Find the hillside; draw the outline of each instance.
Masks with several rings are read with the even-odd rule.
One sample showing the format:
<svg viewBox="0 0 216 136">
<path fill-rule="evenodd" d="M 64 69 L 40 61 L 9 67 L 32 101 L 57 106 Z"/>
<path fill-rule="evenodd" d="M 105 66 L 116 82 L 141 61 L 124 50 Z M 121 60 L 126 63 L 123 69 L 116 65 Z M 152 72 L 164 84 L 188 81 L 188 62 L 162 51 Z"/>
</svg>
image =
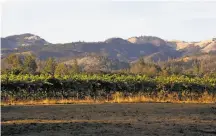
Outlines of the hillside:
<svg viewBox="0 0 216 136">
<path fill-rule="evenodd" d="M 175 48 L 176 50 L 191 51 L 189 52 L 194 53 L 198 51 L 200 52 L 207 53 L 214 51 L 216 51 L 216 38 L 213 38 L 211 39 L 198 42 L 193 42 L 177 41 L 169 41 L 171 47 Z"/>
<path fill-rule="evenodd" d="M 16 35 L 14 35 L 3 38 L 1 38 L 1 48 L 8 48 L 6 49 L 18 48 L 20 46 L 24 46 L 39 45 L 45 45 L 50 43 L 48 42 L 36 35 L 28 33 L 24 33 L 26 34 Z"/>
<path fill-rule="evenodd" d="M 167 42 L 162 39 L 158 37 L 150 36 L 140 36 L 138 37 L 134 37 L 128 38 L 128 41 L 135 44 L 148 44 L 146 43 L 151 44 L 155 46 L 167 46 Z"/>
<path fill-rule="evenodd" d="M 186 56 L 179 58 L 171 60 L 164 62 L 163 62 L 159 65 L 165 68 L 173 67 L 176 72 L 183 72 L 190 73 L 194 71 L 195 69 L 200 71 L 202 73 L 215 73 L 216 71 L 216 53 L 200 53 L 202 54 L 198 54 L 190 56 Z"/>
<path fill-rule="evenodd" d="M 93 54 L 92 55 L 82 56 L 76 57 L 72 59 L 65 61 L 62 62 L 62 63 L 70 65 L 73 65 L 75 62 L 76 61 L 78 65 L 81 69 L 83 71 L 111 71 L 118 70 L 122 69 L 129 68 L 129 64 L 124 62 L 122 62 L 116 59 L 110 59 L 106 57 L 101 56 Z"/>
<path fill-rule="evenodd" d="M 6 42 L 2 43 L 2 48 L 13 49 L 14 47 L 17 48 L 16 52 L 21 52 L 32 51 L 41 59 L 45 59 L 49 57 L 54 57 L 58 58 L 71 57 L 79 55 L 83 55 L 91 53 L 96 53 L 103 56 L 108 56 L 109 58 L 116 59 L 129 62 L 138 59 L 139 57 L 146 56 L 156 53 L 165 51 L 168 52 L 167 57 L 173 57 L 173 55 L 169 56 L 170 53 L 173 54 L 177 53 L 177 51 L 168 46 L 165 41 L 159 38 L 148 36 L 142 37 L 137 37 L 138 41 L 134 43 L 132 43 L 129 37 L 129 40 L 125 40 L 121 38 L 110 38 L 106 40 L 103 42 L 76 42 L 60 44 L 50 44 L 43 39 L 38 36 L 37 36 L 30 34 L 22 34 L 24 35 L 19 35 L 11 36 L 4 38 L 9 42 Z M 2 52 L 6 54 L 8 53 L 6 52 Z M 176 57 L 175 55 L 174 58 Z"/>
<path fill-rule="evenodd" d="M 136 61 L 140 58 L 144 58 L 144 60 L 154 62 L 165 62 L 172 59 L 178 59 L 185 58 L 185 56 L 195 56 L 198 54 L 207 53 L 211 53 L 216 51 L 216 40 L 215 38 L 208 40 L 197 42 L 171 41 L 167 41 L 162 39 L 158 37 L 150 36 L 145 36 L 133 37 L 126 39 L 118 38 L 120 37 L 108 38 L 107 40 L 99 42 L 76 42 L 57 44 L 52 44 L 37 35 L 26 33 L 27 34 L 15 35 L 6 37 L 1 39 L 1 48 L 2 50 L 1 55 L 1 59 L 12 53 L 20 54 L 24 54 L 29 53 L 33 54 L 40 60 L 44 60 L 50 57 L 56 58 L 59 62 L 68 63 L 70 64 L 75 59 L 77 59 L 79 64 L 85 69 L 92 69 L 96 68 L 100 70 L 102 69 L 113 70 L 124 68 L 128 67 L 129 63 Z"/>
</svg>

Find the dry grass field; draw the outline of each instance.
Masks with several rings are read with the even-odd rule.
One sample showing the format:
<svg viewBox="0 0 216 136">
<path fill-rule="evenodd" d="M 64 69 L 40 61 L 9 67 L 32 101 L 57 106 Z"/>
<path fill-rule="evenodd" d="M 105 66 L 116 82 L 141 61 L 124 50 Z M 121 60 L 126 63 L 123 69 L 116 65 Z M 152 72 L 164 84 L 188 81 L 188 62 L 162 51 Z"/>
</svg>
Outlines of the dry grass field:
<svg viewBox="0 0 216 136">
<path fill-rule="evenodd" d="M 209 92 L 204 92 L 197 96 L 199 94 L 195 93 L 190 93 L 190 95 L 185 95 L 184 92 L 179 96 L 180 95 L 176 92 L 169 93 L 165 92 L 160 92 L 156 95 L 144 94 L 140 95 L 128 96 L 125 97 L 122 92 L 117 92 L 113 94 L 112 94 L 109 100 L 103 98 L 101 99 L 95 99 L 88 97 L 84 99 L 48 99 L 50 98 L 39 100 L 16 100 L 13 98 L 11 98 L 5 101 L 1 101 L 1 105 L 6 105 L 4 106 L 11 105 L 35 105 L 54 104 L 94 104 L 113 103 L 137 103 L 150 102 L 169 103 L 194 103 L 198 104 L 211 103 L 216 103 L 216 95 L 208 93 Z"/>
<path fill-rule="evenodd" d="M 67 136 L 71 135 L 80 136 L 90 136 L 94 135 L 101 136 L 119 135 L 126 136 L 133 136 L 154 135 L 158 136 L 165 135 L 169 136 L 173 135 L 182 136 L 211 136 L 216 135 L 216 104 L 184 104 L 162 103 L 132 103 L 128 104 L 79 104 L 57 105 L 43 105 L 13 106 L 2 106 L 1 127 L 2 136 L 7 136 L 11 135 L 16 136 Z"/>
</svg>

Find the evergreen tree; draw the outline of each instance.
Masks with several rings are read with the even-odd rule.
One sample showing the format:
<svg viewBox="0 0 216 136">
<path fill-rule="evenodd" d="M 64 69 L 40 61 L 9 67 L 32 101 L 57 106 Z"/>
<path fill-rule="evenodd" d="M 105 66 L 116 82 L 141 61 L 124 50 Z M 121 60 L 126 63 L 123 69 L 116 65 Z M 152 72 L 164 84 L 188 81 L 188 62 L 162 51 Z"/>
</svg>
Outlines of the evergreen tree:
<svg viewBox="0 0 216 136">
<path fill-rule="evenodd" d="M 65 76 L 63 75 L 68 75 L 69 74 L 69 70 L 67 66 L 65 64 L 61 63 L 60 63 L 56 66 L 55 73 L 56 75 Z"/>
<path fill-rule="evenodd" d="M 15 54 L 10 54 L 6 59 L 7 65 L 8 63 L 8 68 L 7 69 L 13 73 L 15 74 L 19 74 L 23 69 L 23 63 L 21 57 Z"/>
<path fill-rule="evenodd" d="M 72 65 L 71 69 L 70 70 L 71 75 L 72 74 L 75 73 L 79 73 L 80 72 L 80 68 L 76 59 L 75 59 L 73 64 Z"/>
<path fill-rule="evenodd" d="M 196 75 L 198 75 L 200 72 L 199 60 L 198 62 L 197 58 L 192 65 L 193 67 L 193 73 Z"/>
<path fill-rule="evenodd" d="M 48 74 L 52 76 L 53 77 L 54 77 L 55 71 L 57 64 L 54 58 L 51 57 L 47 59 L 45 63 L 44 70 L 43 70 L 45 74 Z"/>
<path fill-rule="evenodd" d="M 36 71 L 37 67 L 36 60 L 35 56 L 31 55 L 26 55 L 28 56 L 25 56 L 23 64 L 23 68 L 24 72 L 23 70 L 24 73 L 34 74 Z"/>
</svg>

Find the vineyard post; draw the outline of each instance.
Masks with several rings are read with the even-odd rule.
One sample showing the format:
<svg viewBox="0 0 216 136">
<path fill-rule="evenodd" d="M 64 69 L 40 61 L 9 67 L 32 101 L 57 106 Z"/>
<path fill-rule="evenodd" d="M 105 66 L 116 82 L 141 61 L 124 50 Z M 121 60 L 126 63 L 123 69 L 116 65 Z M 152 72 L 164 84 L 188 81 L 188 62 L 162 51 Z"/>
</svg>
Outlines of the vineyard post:
<svg viewBox="0 0 216 136">
<path fill-rule="evenodd" d="M 77 90 L 77 92 L 76 96 L 78 101 L 79 98 L 79 94 Z"/>
<path fill-rule="evenodd" d="M 109 94 L 107 94 L 107 102 L 109 102 Z"/>
<path fill-rule="evenodd" d="M 10 83 L 9 82 L 9 73 L 7 68 L 6 70 L 6 84 Z"/>
</svg>

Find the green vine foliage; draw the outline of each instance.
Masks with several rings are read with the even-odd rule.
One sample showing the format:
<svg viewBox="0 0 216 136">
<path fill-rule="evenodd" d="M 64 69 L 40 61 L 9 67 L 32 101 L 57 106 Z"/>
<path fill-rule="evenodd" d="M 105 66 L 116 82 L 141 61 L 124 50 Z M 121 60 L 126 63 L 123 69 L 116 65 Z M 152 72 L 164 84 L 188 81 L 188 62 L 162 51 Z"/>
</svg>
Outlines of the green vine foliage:
<svg viewBox="0 0 216 136">
<path fill-rule="evenodd" d="M 81 73 L 77 74 L 61 76 L 56 75 L 54 79 L 49 75 L 17 75 L 9 74 L 1 75 L 1 92 L 2 94 L 1 98 L 3 101 L 12 98 L 16 100 L 38 100 L 48 98 L 53 98 L 57 99 L 64 98 L 76 98 L 83 99 L 86 97 L 100 97 L 105 98 L 110 95 L 116 92 L 120 92 L 125 95 L 132 94 L 163 92 L 181 92 L 194 93 L 200 94 L 206 91 L 215 95 L 216 95 L 216 79 L 211 77 L 196 77 L 178 76 L 174 75 L 170 76 L 163 76 L 149 77 L 145 75 L 119 74 L 87 74 Z"/>
</svg>

